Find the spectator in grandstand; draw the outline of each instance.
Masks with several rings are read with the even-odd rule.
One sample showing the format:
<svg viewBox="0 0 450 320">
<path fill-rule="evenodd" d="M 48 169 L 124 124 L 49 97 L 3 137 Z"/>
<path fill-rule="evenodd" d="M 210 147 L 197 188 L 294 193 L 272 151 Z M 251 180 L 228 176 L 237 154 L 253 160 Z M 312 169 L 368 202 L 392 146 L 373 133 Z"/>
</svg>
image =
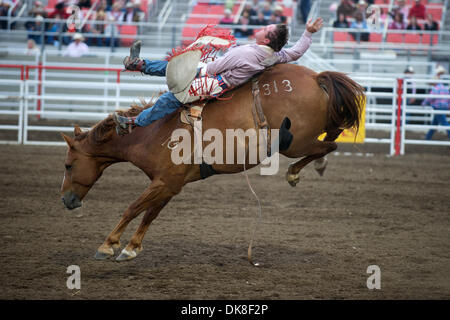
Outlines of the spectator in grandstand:
<svg viewBox="0 0 450 320">
<path fill-rule="evenodd" d="M 426 9 L 424 5 L 420 3 L 420 0 L 415 0 L 415 4 L 413 5 L 409 11 L 409 15 L 408 16 L 409 18 L 413 16 L 414 16 L 418 19 L 425 19 L 426 17 Z"/>
<path fill-rule="evenodd" d="M 351 17 L 353 16 L 356 9 L 356 8 L 353 2 L 349 0 L 341 0 L 341 1 L 337 9 L 337 15 L 341 14 L 341 13 L 345 15 L 347 17 Z"/>
<path fill-rule="evenodd" d="M 67 9 L 64 2 L 58 2 L 55 6 L 54 10 L 49 14 L 49 18 L 52 19 L 54 19 L 56 15 L 60 15 L 58 16 L 62 19 L 67 19 L 72 13 L 68 14 Z"/>
<path fill-rule="evenodd" d="M 415 16 L 413 16 L 410 18 L 410 22 L 407 27 L 407 30 L 422 30 L 421 26 L 419 25 Z"/>
<path fill-rule="evenodd" d="M 9 4 L 6 2 L 2 2 L 4 1 L 0 0 L 0 17 L 6 17 L 8 13 L 9 8 Z M 0 28 L 3 29 L 7 29 L 7 20 L 1 20 L 0 23 Z"/>
<path fill-rule="evenodd" d="M 311 0 L 297 0 L 297 15 L 299 15 L 300 12 L 301 14 L 301 20 L 305 25 L 311 8 Z M 300 20 L 298 16 L 297 19 Z"/>
<path fill-rule="evenodd" d="M 80 9 L 87 8 L 85 9 L 90 9 L 91 5 L 91 0 L 78 0 L 78 4 L 77 4 Z"/>
<path fill-rule="evenodd" d="M 106 14 L 104 10 L 103 9 L 99 9 L 96 13 L 93 22 L 90 29 L 92 35 L 88 41 L 88 45 L 102 46 L 104 42 L 104 40 L 103 36 L 105 32 L 105 26 L 104 22 L 106 22 Z"/>
<path fill-rule="evenodd" d="M 63 31 L 63 25 L 65 24 L 64 22 L 59 15 L 60 14 L 57 14 L 52 18 L 56 20 L 55 22 L 51 23 L 49 29 L 48 27 L 48 31 L 54 33 L 58 33 Z M 49 44 L 53 44 L 51 45 L 58 46 L 59 44 L 59 34 L 53 34 L 48 36 L 46 43 Z"/>
<path fill-rule="evenodd" d="M 45 18 L 47 17 L 47 13 L 41 1 L 35 1 L 33 4 L 33 8 L 29 11 L 28 15 L 32 17 L 35 17 L 39 15 Z"/>
<path fill-rule="evenodd" d="M 408 6 L 406 6 L 405 0 L 399 0 L 397 5 L 393 7 L 393 9 L 391 13 L 390 14 L 393 19 L 396 17 L 394 16 L 398 13 L 401 13 L 403 16 L 403 22 L 406 26 L 407 22 L 407 19 L 409 14 L 409 10 Z"/>
<path fill-rule="evenodd" d="M 122 10 L 122 3 L 118 1 L 113 4 L 112 9 L 109 13 L 108 11 L 108 21 L 122 21 L 124 13 Z"/>
<path fill-rule="evenodd" d="M 283 7 L 279 5 L 275 6 L 273 13 L 275 17 L 275 24 L 284 23 L 288 22 L 287 21 L 287 17 L 283 15 Z"/>
<path fill-rule="evenodd" d="M 403 16 L 401 13 L 397 12 L 394 18 L 394 22 L 393 20 L 388 26 L 389 29 L 396 30 L 404 30 L 406 26 L 404 22 L 403 21 Z"/>
<path fill-rule="evenodd" d="M 243 10 L 243 11 L 247 11 L 249 14 L 250 19 L 255 18 L 257 16 L 258 12 L 258 10 L 254 8 L 252 4 L 248 3 L 249 4 L 246 4 Z"/>
<path fill-rule="evenodd" d="M 431 106 L 435 110 L 449 110 L 449 98 L 428 98 L 423 101 L 422 106 Z M 438 95 L 450 95 L 450 92 L 448 87 L 441 83 L 434 83 L 432 88 L 429 94 Z M 434 114 L 433 117 L 432 125 L 437 125 L 450 126 L 446 119 L 446 114 Z M 441 75 L 445 74 L 446 70 L 440 65 L 436 70 L 436 79 L 440 79 Z M 426 135 L 426 140 L 431 140 L 432 137 L 436 130 L 431 128 Z M 450 130 L 447 130 L 447 135 L 450 140 Z"/>
<path fill-rule="evenodd" d="M 333 22 L 333 27 L 336 28 L 348 28 L 349 26 L 349 24 L 344 14 L 342 13 L 340 13 L 338 17 L 338 19 Z"/>
<path fill-rule="evenodd" d="M 27 21 L 25 25 L 26 30 L 29 32 L 28 37 L 28 39 L 30 39 L 34 40 L 36 44 L 41 44 L 42 42 L 42 33 L 43 29 L 45 30 L 44 18 L 42 16 L 38 15 L 31 21 Z"/>
<path fill-rule="evenodd" d="M 258 14 L 256 18 L 255 19 L 251 19 L 250 24 L 253 25 L 267 25 L 268 23 L 267 18 L 266 20 L 262 12 L 258 12 Z"/>
<path fill-rule="evenodd" d="M 297 60 L 308 50 L 312 42 L 312 34 L 320 30 L 323 25 L 323 19 L 319 18 L 314 21 L 308 21 L 306 29 L 299 40 L 290 49 L 282 49 L 288 41 L 288 27 L 284 24 L 266 26 L 255 34 L 256 43 L 246 45 L 236 46 L 229 50 L 221 57 L 201 68 L 196 72 L 202 77 L 208 77 L 213 84 L 208 88 L 200 87 L 200 95 L 219 96 L 225 91 L 246 83 L 256 74 L 275 64 L 292 62 Z M 139 116 L 135 118 L 119 116 L 115 113 L 115 120 L 123 130 L 131 129 L 134 125 L 146 126 L 158 119 L 162 118 L 178 109 L 182 104 L 173 93 L 169 91 L 160 96 L 152 107 L 141 112 Z M 162 76 L 166 76 L 167 61 L 155 61 L 126 57 L 123 62 L 126 69 L 132 71 L 140 71 L 146 74 Z M 132 47 L 131 56 L 135 54 L 135 50 L 141 50 L 138 42 L 136 48 Z"/>
<path fill-rule="evenodd" d="M 219 24 L 229 25 L 234 23 L 234 21 L 231 15 L 232 13 L 233 12 L 229 9 L 225 9 L 224 13 L 224 17 L 220 20 Z"/>
<path fill-rule="evenodd" d="M 363 16 L 361 12 L 357 11 L 355 14 L 355 19 L 350 26 L 350 28 L 355 29 L 359 29 L 368 30 L 368 27 L 366 21 L 364 21 Z M 367 32 L 351 32 L 350 34 L 355 41 L 369 41 L 369 33 Z"/>
<path fill-rule="evenodd" d="M 84 39 L 83 35 L 79 33 L 75 33 L 73 37 L 73 42 L 71 42 L 64 53 L 64 56 L 72 57 L 74 58 L 78 58 L 89 53 L 89 49 L 87 45 L 83 42 L 85 40 Z"/>
<path fill-rule="evenodd" d="M 104 33 L 105 37 L 105 45 L 109 47 L 111 46 L 118 47 L 119 45 L 119 38 L 117 37 L 119 33 L 119 31 L 116 20 L 115 20 L 114 16 L 110 16 L 107 20 L 108 22 L 106 26 L 105 27 Z"/>
<path fill-rule="evenodd" d="M 139 22 L 140 17 L 139 16 L 134 7 L 134 5 L 130 0 L 126 5 L 126 10 L 124 14 L 123 15 L 122 21 L 128 23 Z"/>
<path fill-rule="evenodd" d="M 239 26 L 238 28 L 234 30 L 234 36 L 237 38 L 247 38 L 247 39 L 252 36 L 253 36 L 253 29 L 248 28 L 250 21 L 249 17 L 249 13 L 247 11 L 243 11 L 242 15 L 237 23 Z"/>
<path fill-rule="evenodd" d="M 437 31 L 439 28 L 439 24 L 435 21 L 434 20 L 432 15 L 431 14 L 427 14 L 427 18 L 424 25 L 424 30 L 429 31 Z"/>
<path fill-rule="evenodd" d="M 27 42 L 27 48 L 25 54 L 28 55 L 35 55 L 39 53 L 39 49 L 38 49 L 34 40 L 32 39 L 28 39 Z"/>
<path fill-rule="evenodd" d="M 356 9 L 354 15 L 356 15 L 356 12 L 360 12 L 362 14 L 364 22 L 366 20 L 366 16 L 367 4 L 364 0 L 359 0 L 356 6 Z"/>
<path fill-rule="evenodd" d="M 271 8 L 271 4 L 269 2 L 265 2 L 263 5 L 263 6 L 262 10 L 261 10 L 263 14 L 266 19 L 269 19 L 273 12 Z"/>
</svg>

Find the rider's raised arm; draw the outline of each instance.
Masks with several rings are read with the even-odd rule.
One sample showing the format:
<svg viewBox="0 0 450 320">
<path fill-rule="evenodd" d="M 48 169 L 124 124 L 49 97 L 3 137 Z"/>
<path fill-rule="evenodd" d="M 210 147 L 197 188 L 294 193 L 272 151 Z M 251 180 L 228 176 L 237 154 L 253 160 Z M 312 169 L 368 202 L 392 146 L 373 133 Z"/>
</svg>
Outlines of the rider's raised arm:
<svg viewBox="0 0 450 320">
<path fill-rule="evenodd" d="M 295 45 L 288 49 L 283 49 L 278 52 L 275 52 L 275 55 L 279 57 L 277 63 L 286 63 L 298 60 L 308 49 L 312 43 L 312 35 L 309 31 L 305 30 L 301 37 L 295 44 Z"/>
</svg>

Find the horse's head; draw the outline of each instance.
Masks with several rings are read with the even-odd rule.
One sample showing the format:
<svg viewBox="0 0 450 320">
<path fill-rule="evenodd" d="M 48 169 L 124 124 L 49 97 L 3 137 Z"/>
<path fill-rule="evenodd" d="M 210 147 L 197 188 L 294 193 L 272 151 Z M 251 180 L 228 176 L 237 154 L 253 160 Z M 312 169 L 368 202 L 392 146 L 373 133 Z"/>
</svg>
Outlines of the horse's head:
<svg viewBox="0 0 450 320">
<path fill-rule="evenodd" d="M 81 206 L 82 204 L 82 200 L 86 195 L 90 189 L 102 174 L 103 170 L 108 166 L 104 162 L 83 150 L 83 143 L 85 139 L 76 139 L 81 135 L 85 135 L 77 125 L 74 131 L 75 135 L 75 139 L 63 134 L 62 135 L 68 146 L 68 149 L 65 161 L 65 173 L 61 189 L 62 201 L 67 208 L 71 210 Z"/>
</svg>

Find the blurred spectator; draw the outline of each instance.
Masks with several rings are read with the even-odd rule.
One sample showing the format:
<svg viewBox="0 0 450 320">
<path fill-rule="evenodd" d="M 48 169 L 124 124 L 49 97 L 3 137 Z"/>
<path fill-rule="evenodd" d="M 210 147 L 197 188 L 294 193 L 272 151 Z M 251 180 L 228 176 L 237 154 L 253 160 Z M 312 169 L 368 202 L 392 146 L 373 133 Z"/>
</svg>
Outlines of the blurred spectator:
<svg viewBox="0 0 450 320">
<path fill-rule="evenodd" d="M 423 101 L 422 106 L 428 105 L 437 110 L 449 110 L 449 98 L 428 98 Z M 450 95 L 450 91 L 444 84 L 440 83 L 435 83 L 429 94 L 438 95 Z M 437 125 L 450 126 L 446 119 L 446 114 L 434 114 L 433 117 L 432 125 Z M 436 79 L 440 79 L 441 75 L 445 74 L 446 70 L 440 65 L 436 70 Z M 431 140 L 432 137 L 436 130 L 431 128 L 426 135 L 426 140 Z M 447 135 L 450 140 L 450 130 L 447 130 Z"/>
<path fill-rule="evenodd" d="M 106 22 L 106 14 L 104 10 L 103 9 L 99 9 L 96 13 L 96 14 L 90 29 L 91 33 L 91 37 L 89 38 L 87 42 L 88 46 L 93 45 L 98 46 L 102 46 L 104 41 L 103 34 L 104 36 L 105 30 L 105 24 L 101 22 Z"/>
<path fill-rule="evenodd" d="M 221 19 L 219 23 L 222 24 L 233 24 L 233 19 L 231 15 L 232 11 L 229 9 L 225 9 L 224 13 L 224 17 Z"/>
<path fill-rule="evenodd" d="M 81 9 L 85 8 L 89 9 L 91 6 L 91 0 L 78 0 L 78 4 L 77 4 L 80 8 Z"/>
<path fill-rule="evenodd" d="M 235 37 L 240 38 L 248 38 L 253 35 L 253 29 L 250 29 L 246 26 L 249 26 L 250 21 L 248 12 L 244 11 L 241 16 L 238 23 L 240 26 L 239 28 L 235 29 L 234 33 Z"/>
<path fill-rule="evenodd" d="M 66 19 L 73 13 L 68 13 L 64 2 L 60 2 L 56 4 L 54 10 L 50 13 L 49 18 L 54 19 L 56 15 L 60 15 L 58 16 L 62 19 Z"/>
<path fill-rule="evenodd" d="M 355 29 L 361 29 L 368 30 L 367 24 L 365 20 L 364 22 L 363 16 L 361 12 L 356 12 L 355 15 L 355 21 L 351 24 L 350 28 Z M 369 41 L 369 33 L 367 32 L 350 32 L 351 35 L 355 41 Z"/>
<path fill-rule="evenodd" d="M 39 49 L 38 49 L 34 40 L 32 39 L 28 39 L 27 42 L 27 48 L 25 53 L 27 54 L 25 55 L 37 55 L 35 54 L 39 53 Z"/>
<path fill-rule="evenodd" d="M 250 19 L 255 18 L 257 16 L 258 12 L 258 10 L 254 8 L 252 4 L 248 3 L 249 4 L 246 4 L 243 10 L 243 11 L 247 11 L 249 14 Z"/>
<path fill-rule="evenodd" d="M 409 79 L 413 78 L 414 74 L 414 70 L 412 66 L 409 66 L 405 69 L 404 73 L 404 77 L 405 79 Z M 412 87 L 407 89 L 407 94 L 416 94 L 416 87 L 414 82 L 413 82 L 409 84 Z M 416 98 L 408 98 L 407 101 L 407 105 L 414 105 L 416 102 Z"/>
<path fill-rule="evenodd" d="M 45 30 L 44 18 L 42 16 L 38 15 L 31 21 L 27 21 L 25 24 L 25 29 L 29 32 L 28 37 L 28 39 L 30 39 L 34 40 L 36 44 L 40 44 L 42 43 L 41 38 L 42 34 L 41 34 L 43 29 Z"/>
<path fill-rule="evenodd" d="M 74 41 L 70 43 L 66 50 L 63 56 L 67 56 L 76 58 L 81 57 L 89 53 L 89 49 L 87 45 L 82 41 L 84 41 L 84 37 L 79 33 L 75 33 L 73 37 Z"/>
<path fill-rule="evenodd" d="M 287 21 L 287 17 L 283 15 L 283 7 L 279 5 L 276 5 L 273 12 L 274 16 L 275 14 L 276 24 L 282 23 L 286 23 Z"/>
<path fill-rule="evenodd" d="M 8 11 L 10 6 L 7 2 L 0 0 L 0 17 L 5 17 L 8 15 Z M 1 29 L 7 29 L 7 20 L 2 20 L 1 19 L 0 24 Z"/>
<path fill-rule="evenodd" d="M 113 16 L 109 16 L 107 20 L 108 22 L 105 28 L 104 33 L 106 37 L 105 40 L 105 45 L 109 47 L 110 46 L 118 47 L 119 45 L 119 38 L 117 37 L 119 33 L 119 30 L 115 19 Z"/>
<path fill-rule="evenodd" d="M 439 29 L 439 25 L 435 20 L 434 22 L 433 17 L 431 14 L 427 14 L 427 19 L 425 22 L 424 26 L 424 30 L 429 31 L 436 31 Z"/>
<path fill-rule="evenodd" d="M 269 19 L 273 12 L 272 13 L 271 4 L 269 2 L 265 2 L 263 5 L 263 6 L 262 10 L 261 10 L 263 14 L 266 19 Z"/>
<path fill-rule="evenodd" d="M 422 30 L 421 26 L 419 25 L 418 24 L 417 20 L 415 16 L 413 16 L 410 18 L 410 22 L 407 27 L 407 30 Z"/>
<path fill-rule="evenodd" d="M 250 24 L 253 25 L 267 25 L 268 23 L 264 16 L 262 12 L 258 12 L 258 14 L 256 18 L 250 20 Z"/>
<path fill-rule="evenodd" d="M 340 15 L 339 13 L 338 19 L 334 21 L 333 26 L 335 28 L 348 28 L 349 26 L 349 24 L 347 20 L 346 19 L 345 15 L 342 12 Z"/>
<path fill-rule="evenodd" d="M 123 15 L 122 21 L 127 23 L 138 22 L 139 22 L 139 16 L 134 7 L 134 5 L 133 3 L 129 1 L 126 5 L 126 10 L 124 14 Z"/>
<path fill-rule="evenodd" d="M 356 9 L 354 3 L 349 0 L 341 0 L 341 1 L 337 9 L 337 16 L 342 13 L 343 14 L 347 17 L 353 16 L 354 13 Z"/>
<path fill-rule="evenodd" d="M 118 1 L 113 4 L 112 9 L 109 13 L 108 11 L 108 21 L 122 21 L 124 13 L 122 10 L 122 4 Z"/>
<path fill-rule="evenodd" d="M 64 27 L 65 23 L 64 22 L 61 18 L 59 14 L 57 14 L 52 17 L 57 20 L 53 23 L 51 23 L 49 28 L 48 29 L 49 32 L 60 33 L 58 32 L 63 32 Z M 48 44 L 52 44 L 58 47 L 59 43 L 59 34 L 57 35 L 49 35 L 46 42 Z"/>
<path fill-rule="evenodd" d="M 356 6 L 356 12 L 360 12 L 362 14 L 363 18 L 363 20 L 366 20 L 366 16 L 367 4 L 364 0 L 359 0 Z M 354 15 L 356 14 L 355 12 Z"/>
<path fill-rule="evenodd" d="M 403 15 L 399 12 L 395 14 L 394 21 L 392 21 L 388 26 L 388 28 L 394 30 L 404 30 L 405 28 L 406 27 L 404 22 L 403 21 Z"/>
<path fill-rule="evenodd" d="M 408 17 L 410 18 L 410 17 L 414 16 L 418 19 L 425 19 L 426 15 L 426 10 L 425 6 L 420 3 L 420 0 L 415 0 L 415 2 L 414 6 L 410 9 Z"/>
<path fill-rule="evenodd" d="M 297 16 L 300 12 L 301 14 L 301 19 L 304 24 L 306 24 L 307 20 L 311 7 L 311 0 L 297 0 Z"/>
<path fill-rule="evenodd" d="M 47 13 L 41 1 L 35 1 L 33 4 L 33 8 L 29 11 L 28 15 L 34 17 L 35 17 L 38 15 L 39 15 L 45 18 L 47 17 Z"/>
<path fill-rule="evenodd" d="M 409 15 L 409 11 L 408 6 L 406 6 L 405 0 L 399 0 L 397 5 L 395 6 L 390 14 L 393 19 L 397 13 L 401 13 L 403 16 L 403 22 L 406 26 L 407 22 L 407 19 Z"/>
</svg>

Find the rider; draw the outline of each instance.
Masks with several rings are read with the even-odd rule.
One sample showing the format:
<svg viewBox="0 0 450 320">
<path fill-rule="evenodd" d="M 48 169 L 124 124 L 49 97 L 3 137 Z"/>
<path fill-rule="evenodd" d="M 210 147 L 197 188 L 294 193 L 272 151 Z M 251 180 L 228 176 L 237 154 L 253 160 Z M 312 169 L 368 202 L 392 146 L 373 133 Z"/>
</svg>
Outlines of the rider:
<svg viewBox="0 0 450 320">
<path fill-rule="evenodd" d="M 218 97 L 223 91 L 240 85 L 244 83 L 257 73 L 274 64 L 291 62 L 300 58 L 308 49 L 312 42 L 311 36 L 323 26 L 323 18 L 317 18 L 314 22 L 310 19 L 303 34 L 293 47 L 286 49 L 282 49 L 288 40 L 288 32 L 286 24 L 270 25 L 266 26 L 255 34 L 256 43 L 239 46 L 230 49 L 220 58 L 212 62 L 207 63 L 206 67 L 200 69 L 199 76 L 207 76 L 212 78 L 212 89 L 207 94 Z M 144 110 L 136 117 L 125 117 L 115 114 L 116 119 L 122 128 L 127 129 L 131 126 L 146 126 L 179 108 L 183 103 L 178 100 L 173 93 L 169 91 L 161 95 L 152 107 Z M 124 61 L 125 69 L 132 71 L 139 71 L 146 74 L 160 76 L 166 76 L 167 61 L 141 59 L 137 57 L 126 57 Z"/>
</svg>

